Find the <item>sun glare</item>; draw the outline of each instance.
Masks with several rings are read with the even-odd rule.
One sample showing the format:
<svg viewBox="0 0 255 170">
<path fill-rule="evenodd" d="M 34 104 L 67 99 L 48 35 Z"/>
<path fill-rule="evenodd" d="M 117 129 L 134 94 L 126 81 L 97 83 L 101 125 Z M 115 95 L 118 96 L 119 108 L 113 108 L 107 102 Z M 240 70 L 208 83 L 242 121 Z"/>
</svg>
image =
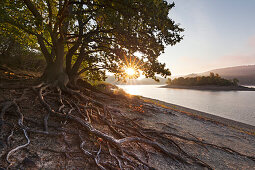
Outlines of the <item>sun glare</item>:
<svg viewBox="0 0 255 170">
<path fill-rule="evenodd" d="M 138 56 L 131 56 L 131 54 L 128 58 L 125 54 L 124 56 L 124 60 L 125 59 L 123 64 L 122 66 L 123 72 L 121 73 L 123 73 L 125 77 L 122 78 L 126 79 L 141 79 L 142 77 L 140 76 L 142 72 L 143 62 Z"/>
<path fill-rule="evenodd" d="M 125 72 L 128 76 L 133 76 L 136 72 L 133 68 L 127 68 L 126 67 Z"/>
</svg>

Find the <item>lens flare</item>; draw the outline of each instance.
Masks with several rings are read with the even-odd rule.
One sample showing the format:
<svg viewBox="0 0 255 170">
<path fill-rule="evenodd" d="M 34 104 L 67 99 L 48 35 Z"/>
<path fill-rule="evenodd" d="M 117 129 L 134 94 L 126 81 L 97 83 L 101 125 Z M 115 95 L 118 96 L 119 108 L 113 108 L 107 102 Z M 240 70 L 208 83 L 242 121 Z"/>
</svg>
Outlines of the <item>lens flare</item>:
<svg viewBox="0 0 255 170">
<path fill-rule="evenodd" d="M 132 76 L 135 75 L 136 71 L 132 68 L 127 68 L 126 67 L 125 72 L 128 76 Z"/>
</svg>

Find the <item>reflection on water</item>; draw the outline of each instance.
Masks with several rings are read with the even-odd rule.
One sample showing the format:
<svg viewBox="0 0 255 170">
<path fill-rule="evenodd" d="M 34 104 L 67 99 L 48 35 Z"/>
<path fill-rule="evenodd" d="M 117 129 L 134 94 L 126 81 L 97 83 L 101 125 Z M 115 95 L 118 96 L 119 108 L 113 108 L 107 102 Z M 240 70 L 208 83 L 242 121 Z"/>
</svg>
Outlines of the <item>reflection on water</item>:
<svg viewBox="0 0 255 170">
<path fill-rule="evenodd" d="M 123 88 L 127 93 L 135 95 L 140 95 L 146 97 L 152 98 L 171 103 L 183 106 L 197 110 L 213 114 L 219 116 L 234 120 L 245 123 L 255 126 L 255 106 L 254 102 L 255 98 L 255 91 L 203 91 L 197 90 L 179 89 L 161 88 L 157 88 L 161 85 L 119 85 L 119 87 Z"/>
<path fill-rule="evenodd" d="M 255 88 L 255 86 L 246 85 L 245 87 L 254 88 Z"/>
</svg>

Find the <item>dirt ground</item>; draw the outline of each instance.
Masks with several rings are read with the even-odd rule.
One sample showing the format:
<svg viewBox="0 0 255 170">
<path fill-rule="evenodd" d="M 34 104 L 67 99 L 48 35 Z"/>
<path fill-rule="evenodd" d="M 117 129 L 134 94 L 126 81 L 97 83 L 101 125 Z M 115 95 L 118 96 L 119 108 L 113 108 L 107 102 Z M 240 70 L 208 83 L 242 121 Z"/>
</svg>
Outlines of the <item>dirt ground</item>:
<svg viewBox="0 0 255 170">
<path fill-rule="evenodd" d="M 170 132 L 191 138 L 196 139 L 203 142 L 213 144 L 225 148 L 229 148 L 244 155 L 237 154 L 234 152 L 226 152 L 216 147 L 213 147 L 209 145 L 202 146 L 188 141 L 184 141 L 179 139 L 180 144 L 184 150 L 207 163 L 214 169 L 255 169 L 255 163 L 254 159 L 250 159 L 249 156 L 254 158 L 255 154 L 255 135 L 249 132 L 246 133 L 234 128 L 228 127 L 223 125 L 191 116 L 181 112 L 167 109 L 151 104 L 145 104 L 159 110 L 155 112 L 154 111 L 153 116 L 144 118 L 141 123 L 150 128 L 157 129 L 163 131 Z M 172 169 L 166 166 L 160 166 L 159 170 L 160 169 Z M 171 112 L 172 114 L 166 113 Z M 162 165 L 167 165 L 163 163 Z"/>
<path fill-rule="evenodd" d="M 115 114 L 114 121 L 118 124 L 118 116 L 127 118 L 126 126 L 137 124 L 145 129 L 143 132 L 150 135 L 150 140 L 157 142 L 162 146 L 173 153 L 184 157 L 188 157 L 185 153 L 190 155 L 209 165 L 213 169 L 255 169 L 255 137 L 254 133 L 248 133 L 213 122 L 198 118 L 164 106 L 145 101 L 137 97 L 126 97 L 119 95 L 115 96 L 92 92 L 87 92 L 87 96 L 91 96 L 99 101 L 106 104 L 110 112 Z M 81 126 L 72 121 L 61 119 L 53 115 L 49 119 L 48 124 L 49 128 L 52 133 L 47 135 L 30 132 L 28 134 L 30 140 L 30 144 L 23 148 L 12 153 L 9 158 L 10 164 L 5 160 L 9 151 L 27 142 L 22 130 L 18 127 L 17 123 L 18 119 L 14 109 L 10 109 L 6 111 L 1 123 L 0 150 L 0 169 L 85 169 L 99 169 L 89 157 L 83 154 L 81 150 L 81 140 L 70 133 L 71 132 L 76 133 L 81 132 L 84 139 L 89 139 L 85 144 L 85 148 L 93 153 L 99 148 L 100 141 L 103 145 L 105 141 L 81 130 Z M 147 162 L 148 166 L 135 167 L 135 169 L 207 169 L 187 159 L 187 163 L 183 163 L 159 152 L 155 147 L 137 142 L 132 142 L 132 144 L 123 146 L 129 151 L 136 154 L 142 161 Z M 24 116 L 24 124 L 37 130 L 43 130 L 43 123 L 44 117 L 47 111 L 40 103 L 38 98 L 32 90 L 26 92 L 27 97 L 18 103 Z M 23 94 L 24 88 L 15 88 L 17 82 L 12 83 L 6 82 L 3 78 L 0 82 L 0 108 L 3 109 L 2 103 L 8 100 L 12 100 L 19 97 Z M 94 127 L 101 130 L 107 134 L 112 134 L 105 124 L 101 124 L 96 116 L 92 114 L 91 121 Z M 110 160 L 116 162 L 109 158 L 106 152 L 102 152 L 107 148 L 102 147 L 101 159 Z M 54 103 L 53 97 L 49 95 L 47 98 L 47 103 Z M 26 87 L 34 83 L 31 81 L 25 82 L 22 86 Z M 164 138 L 158 138 L 154 132 L 160 132 Z M 134 169 L 133 167 L 123 166 L 123 169 Z M 60 128 L 62 133 L 58 134 Z M 5 84 L 9 84 L 8 88 Z"/>
</svg>

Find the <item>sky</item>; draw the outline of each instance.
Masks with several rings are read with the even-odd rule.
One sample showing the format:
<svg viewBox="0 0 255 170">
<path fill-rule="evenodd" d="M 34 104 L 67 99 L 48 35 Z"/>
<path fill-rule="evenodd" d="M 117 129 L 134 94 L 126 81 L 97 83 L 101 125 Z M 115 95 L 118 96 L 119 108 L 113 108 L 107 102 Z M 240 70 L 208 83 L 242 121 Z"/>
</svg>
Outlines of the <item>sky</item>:
<svg viewBox="0 0 255 170">
<path fill-rule="evenodd" d="M 170 70 L 173 76 L 178 75 L 184 75 L 192 73 L 198 73 L 208 71 L 212 69 L 243 65 L 251 65 L 255 64 L 255 0 L 174 0 L 175 6 L 170 12 L 168 16 L 186 30 L 181 34 L 185 36 L 182 41 L 174 46 L 167 46 L 164 53 L 159 57 L 159 61 L 166 63 L 166 65 Z M 173 2 L 172 0 L 168 0 L 168 2 Z"/>
</svg>

